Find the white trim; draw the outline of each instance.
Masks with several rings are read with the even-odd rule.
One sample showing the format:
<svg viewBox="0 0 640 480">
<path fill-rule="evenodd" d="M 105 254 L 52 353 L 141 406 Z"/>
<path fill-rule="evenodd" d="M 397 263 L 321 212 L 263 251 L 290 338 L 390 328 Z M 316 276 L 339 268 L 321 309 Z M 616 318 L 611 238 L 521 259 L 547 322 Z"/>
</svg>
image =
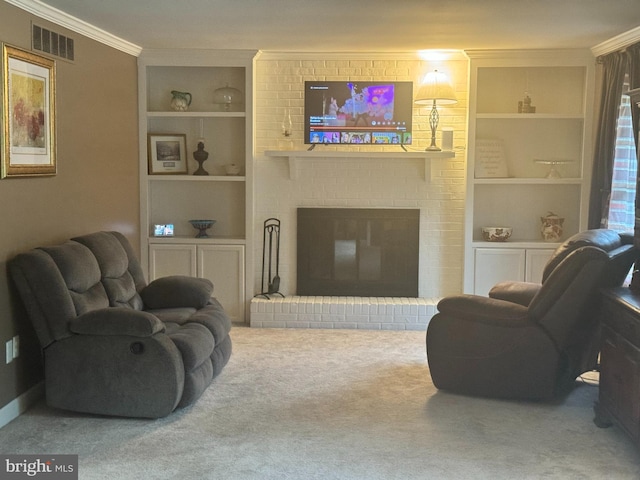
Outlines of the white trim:
<svg viewBox="0 0 640 480">
<path fill-rule="evenodd" d="M 463 52 L 472 60 L 512 60 L 519 61 L 526 57 L 526 62 L 531 62 L 531 60 L 542 60 L 546 62 L 553 61 L 561 57 L 565 57 L 562 61 L 565 65 L 568 59 L 575 58 L 578 63 L 587 56 L 590 56 L 588 48 L 577 48 L 573 49 L 468 49 Z"/>
<path fill-rule="evenodd" d="M 41 381 L 5 406 L 0 409 L 0 429 L 15 419 L 33 405 L 44 396 L 45 389 L 43 380 Z"/>
<path fill-rule="evenodd" d="M 38 0 L 5 0 L 6 2 L 24 10 L 32 14 L 61 26 L 123 52 L 138 57 L 142 49 L 141 47 L 109 33 L 95 26 L 81 20 L 53 7 L 45 4 Z"/>
<path fill-rule="evenodd" d="M 603 42 L 591 48 L 594 56 L 604 55 L 624 48 L 640 41 L 640 26 L 639 26 Z"/>
<path fill-rule="evenodd" d="M 313 52 L 291 51 L 275 51 L 261 50 L 256 57 L 256 60 L 289 60 L 304 61 L 327 60 L 388 60 L 420 60 L 428 62 L 423 56 L 423 52 L 419 51 L 389 52 L 364 51 L 352 52 Z M 457 60 L 468 60 L 463 50 L 435 50 L 441 53 L 446 61 Z"/>
</svg>

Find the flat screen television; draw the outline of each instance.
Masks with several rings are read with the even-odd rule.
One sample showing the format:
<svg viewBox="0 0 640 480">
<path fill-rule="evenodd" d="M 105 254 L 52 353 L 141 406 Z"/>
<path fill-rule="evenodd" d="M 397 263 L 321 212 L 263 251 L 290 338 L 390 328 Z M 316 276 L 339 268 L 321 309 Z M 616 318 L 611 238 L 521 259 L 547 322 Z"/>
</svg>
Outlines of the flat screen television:
<svg viewBox="0 0 640 480">
<path fill-rule="evenodd" d="M 405 81 L 355 82 L 347 81 L 305 81 L 305 144 L 369 144 L 373 145 L 390 144 L 408 145 L 412 143 L 413 82 Z"/>
</svg>

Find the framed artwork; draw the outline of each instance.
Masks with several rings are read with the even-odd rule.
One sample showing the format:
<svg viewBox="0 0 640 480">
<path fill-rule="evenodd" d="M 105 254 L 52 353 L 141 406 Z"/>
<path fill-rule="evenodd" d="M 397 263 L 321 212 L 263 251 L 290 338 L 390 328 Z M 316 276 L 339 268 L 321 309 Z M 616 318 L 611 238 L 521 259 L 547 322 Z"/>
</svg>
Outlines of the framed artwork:
<svg viewBox="0 0 640 480">
<path fill-rule="evenodd" d="M 186 134 L 148 134 L 148 173 L 153 175 L 158 174 L 187 174 L 186 140 Z"/>
<path fill-rule="evenodd" d="M 38 175 L 56 175 L 55 92 L 55 61 L 27 51 L 3 44 L 2 51 L 2 178 Z"/>
</svg>

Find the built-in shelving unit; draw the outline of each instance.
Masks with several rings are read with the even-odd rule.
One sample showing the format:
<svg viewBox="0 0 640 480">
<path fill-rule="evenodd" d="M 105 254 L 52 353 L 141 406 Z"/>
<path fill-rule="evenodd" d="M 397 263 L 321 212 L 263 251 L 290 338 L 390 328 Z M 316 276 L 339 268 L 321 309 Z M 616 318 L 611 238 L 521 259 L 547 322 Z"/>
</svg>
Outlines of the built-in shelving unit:
<svg viewBox="0 0 640 480">
<path fill-rule="evenodd" d="M 468 51 L 470 66 L 469 143 L 468 153 L 465 234 L 465 269 L 464 292 L 486 294 L 489 286 L 501 280 L 518 280 L 539 281 L 544 264 L 559 242 L 544 242 L 540 230 L 542 217 L 552 212 L 564 218 L 564 232 L 561 240 L 586 228 L 591 156 L 591 126 L 594 67 L 595 59 L 588 50 L 556 50 L 552 51 Z M 485 226 L 513 227 L 513 235 L 507 242 L 497 243 L 483 241 L 481 229 Z"/>
<path fill-rule="evenodd" d="M 210 278 L 215 284 L 215 296 L 219 299 L 234 321 L 244 321 L 244 313 L 252 295 L 253 263 L 252 233 L 253 209 L 253 61 L 256 51 L 187 50 L 146 50 L 139 56 L 140 180 L 141 261 L 149 279 L 172 274 L 184 274 Z M 186 136 L 187 174 L 150 174 L 148 170 L 148 134 L 178 134 Z M 197 232 L 188 221 L 192 219 L 213 219 L 217 221 L 208 232 L 210 238 L 194 238 Z M 186 111 L 173 111 L 171 104 L 173 90 L 190 93 L 192 101 Z M 202 165 L 209 175 L 193 175 L 199 166 L 192 154 L 201 140 L 210 156 Z M 234 87 L 238 93 L 231 104 L 215 103 L 215 90 L 224 87 Z M 174 224 L 175 235 L 171 237 L 153 237 L 153 225 Z M 226 175 L 229 163 L 239 167 L 239 175 Z"/>
</svg>

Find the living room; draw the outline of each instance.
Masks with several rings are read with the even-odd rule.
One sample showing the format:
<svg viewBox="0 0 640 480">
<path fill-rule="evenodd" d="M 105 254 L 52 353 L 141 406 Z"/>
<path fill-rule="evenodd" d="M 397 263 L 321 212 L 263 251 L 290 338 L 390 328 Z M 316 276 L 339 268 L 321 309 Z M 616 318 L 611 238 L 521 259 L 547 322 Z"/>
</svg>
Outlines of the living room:
<svg viewBox="0 0 640 480">
<path fill-rule="evenodd" d="M 295 295 L 294 210 L 297 206 L 311 206 L 420 208 L 422 213 L 419 297 L 430 300 L 428 314 L 434 313 L 436 299 L 461 292 L 464 273 L 467 139 L 468 132 L 469 60 L 463 49 L 484 48 L 484 44 L 447 48 L 447 29 L 439 29 L 444 40 L 436 42 L 430 32 L 422 49 L 429 50 L 436 44 L 441 56 L 423 58 L 418 51 L 386 52 L 301 51 L 297 47 L 266 49 L 256 47 L 254 91 L 253 163 L 252 182 L 254 204 L 247 258 L 252 261 L 245 297 L 259 293 L 261 280 L 262 221 L 274 216 L 283 220 L 280 272 L 283 294 Z M 138 52 L 125 41 L 118 45 L 109 33 L 89 29 L 80 33 L 9 2 L 0 2 L 0 41 L 30 51 L 32 23 L 69 36 L 75 40 L 75 59 L 56 61 L 56 85 L 57 173 L 53 176 L 2 179 L 0 200 L 5 207 L 3 236 L 0 243 L 5 263 L 16 254 L 41 245 L 59 243 L 75 236 L 102 230 L 117 230 L 126 236 L 139 254 L 143 254 L 141 223 Z M 303 78 L 341 79 L 352 76 L 383 76 L 385 80 L 410 80 L 417 83 L 422 75 L 435 68 L 448 74 L 457 96 L 457 104 L 441 107 L 437 141 L 442 143 L 441 128 L 453 128 L 453 158 L 422 161 L 392 158 L 403 150 L 384 148 L 392 157 L 368 160 L 331 156 L 340 149 L 324 145 L 315 150 L 318 156 L 292 165 L 284 155 L 266 155 L 270 151 L 284 151 L 281 122 L 286 108 L 294 117 L 293 150 L 304 150 L 300 96 L 293 105 L 286 94 L 301 85 Z M 0 365 L 0 406 L 5 425 L 42 397 L 42 372 L 40 344 L 16 300 L 7 278 L 0 279 L 0 341 L 20 337 L 20 354 L 12 363 Z M 410 151 L 422 151 L 430 144 L 429 108 L 414 106 L 414 142 Z M 636 27 L 639 20 L 630 15 L 631 28 L 624 28 L 580 49 L 589 52 L 590 48 L 603 43 L 609 48 L 616 48 L 616 42 L 606 43 Z M 422 332 L 420 352 L 424 358 L 424 324 L 420 323 L 404 338 L 412 342 Z M 213 154 L 207 164 L 221 168 L 226 161 L 215 156 L 214 144 L 206 144 Z M 607 431 L 607 438 L 624 446 L 624 438 Z M 445 402 L 430 404 L 434 412 L 442 416 Z M 625 460 L 634 459 L 632 451 L 622 448 Z M 418 370 L 409 372 L 404 381 L 414 381 Z M 271 339 L 289 352 L 282 337 Z M 269 353 L 257 347 L 257 354 L 269 357 Z M 418 348 L 410 355 L 413 362 L 418 358 Z M 390 383 L 400 389 L 400 371 L 397 380 Z M 245 339 L 245 345 L 257 343 L 258 339 Z M 296 178 L 291 176 L 291 165 L 297 167 Z M 328 406 L 315 405 L 323 415 Z M 238 357 L 253 362 L 248 353 Z M 300 333 L 288 333 L 299 342 Z M 531 48 L 540 48 L 541 42 L 533 42 Z M 622 40 L 634 44 L 632 35 Z M 126 435 L 138 436 L 134 428 Z M 250 403 L 242 401 L 243 408 L 250 408 Z M 339 409 L 339 398 L 331 406 Z M 436 426 L 446 430 L 446 422 Z M 492 405 L 485 402 L 486 413 Z M 500 402 L 500 408 L 511 409 Z M 292 358 L 302 359 L 297 352 Z"/>
</svg>

